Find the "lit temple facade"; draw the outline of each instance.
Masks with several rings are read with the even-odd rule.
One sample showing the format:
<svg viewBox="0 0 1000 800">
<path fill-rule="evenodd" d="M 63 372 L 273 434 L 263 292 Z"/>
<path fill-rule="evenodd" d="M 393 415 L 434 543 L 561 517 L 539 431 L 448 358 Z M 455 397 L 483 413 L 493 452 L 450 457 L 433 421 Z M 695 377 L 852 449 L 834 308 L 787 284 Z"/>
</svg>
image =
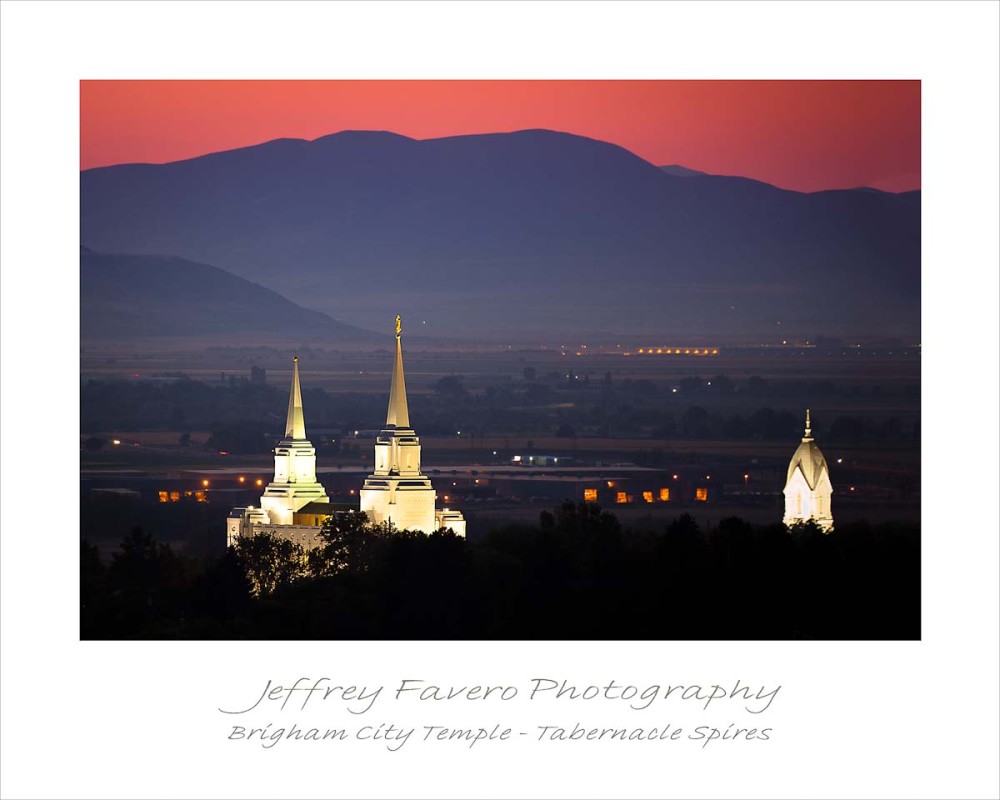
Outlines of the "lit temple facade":
<svg viewBox="0 0 1000 800">
<path fill-rule="evenodd" d="M 266 532 L 301 545 L 307 549 L 317 546 L 320 542 L 318 534 L 324 519 L 334 511 L 324 488 L 316 479 L 316 460 L 315 449 L 306 437 L 297 357 L 294 357 L 285 434 L 274 449 L 275 470 L 273 479 L 266 487 L 258 507 L 251 506 L 234 508 L 227 519 L 227 545 L 231 546 L 237 538 Z"/>
<path fill-rule="evenodd" d="M 306 437 L 297 357 L 294 357 L 285 434 L 274 449 L 275 468 L 273 479 L 264 490 L 259 506 L 234 507 L 227 520 L 227 545 L 232 546 L 239 537 L 268 533 L 294 542 L 308 549 L 318 546 L 323 522 L 334 513 L 350 510 L 348 505 L 331 504 L 324 488 L 317 480 L 315 449 Z M 400 340 L 401 324 L 396 316 L 396 354 L 391 383 L 387 421 L 375 444 L 375 470 L 360 490 L 361 508 L 374 523 L 393 523 L 396 528 L 430 533 L 441 528 L 451 528 L 457 535 L 465 536 L 465 519 L 459 510 L 435 509 L 435 493 L 429 479 L 420 472 L 420 442 L 409 422 Z"/>
<path fill-rule="evenodd" d="M 316 460 L 315 449 L 306 438 L 298 369 L 298 357 L 293 359 L 293 374 L 288 407 L 285 435 L 274 450 L 275 471 L 273 480 L 267 486 L 261 500 L 261 508 L 273 525 L 293 525 L 295 513 L 308 504 L 314 502 L 325 503 L 329 500 L 322 485 L 316 480 Z"/>
<path fill-rule="evenodd" d="M 789 464 L 784 490 L 785 504 L 784 525 L 790 525 L 811 520 L 827 533 L 833 529 L 833 521 L 831 507 L 832 486 L 825 458 L 812 437 L 810 413 L 807 409 L 805 433 Z"/>
<path fill-rule="evenodd" d="M 396 316 L 395 355 L 385 427 L 377 437 L 374 449 L 374 471 L 366 480 L 360 492 L 360 506 L 375 523 L 391 523 L 397 528 L 429 533 L 440 528 L 450 528 L 458 535 L 465 536 L 465 521 L 460 511 L 435 508 L 435 493 L 429 479 L 421 473 L 421 448 L 419 439 L 410 425 L 404 375 L 401 342 L 401 320 Z"/>
</svg>

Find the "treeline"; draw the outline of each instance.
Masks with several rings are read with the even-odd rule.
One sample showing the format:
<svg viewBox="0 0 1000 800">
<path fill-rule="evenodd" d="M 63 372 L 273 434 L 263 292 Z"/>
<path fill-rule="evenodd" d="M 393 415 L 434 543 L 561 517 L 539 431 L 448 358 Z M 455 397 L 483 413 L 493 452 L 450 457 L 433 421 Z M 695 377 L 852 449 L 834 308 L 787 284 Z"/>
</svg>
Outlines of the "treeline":
<svg viewBox="0 0 1000 800">
<path fill-rule="evenodd" d="M 445 531 L 428 535 L 368 525 L 362 514 L 346 515 L 324 529 L 324 545 L 311 552 L 268 535 L 246 539 L 217 559 L 184 557 L 137 529 L 127 536 L 108 563 L 85 541 L 81 553 L 81 634 L 84 639 L 275 639 L 550 640 L 917 639 L 920 635 L 920 543 L 916 526 L 852 524 L 825 535 L 810 524 L 790 530 L 781 525 L 755 526 L 733 517 L 705 531 L 686 514 L 657 532 L 624 530 L 615 516 L 591 504 L 566 504 L 531 525 L 508 525 L 474 543 Z"/>
<path fill-rule="evenodd" d="M 802 435 L 804 401 L 797 391 L 783 398 L 798 411 L 754 406 L 767 393 L 751 379 L 743 386 L 744 410 L 732 410 L 733 382 L 720 375 L 708 380 L 684 378 L 678 394 L 647 381 L 614 381 L 609 374 L 588 386 L 573 375 L 555 388 L 532 378 L 505 387 L 491 386 L 482 393 L 468 393 L 460 376 L 448 376 L 434 383 L 434 395 L 411 394 L 411 415 L 423 436 L 453 435 L 460 430 L 468 436 L 644 437 L 658 439 L 793 441 Z M 169 383 L 88 381 L 82 388 L 82 431 L 106 434 L 86 439 L 87 449 L 100 450 L 109 430 L 208 430 L 211 434 L 208 448 L 243 454 L 267 454 L 284 431 L 287 389 L 245 381 L 221 382 L 215 385 L 177 378 Z M 814 419 L 814 435 L 827 444 L 886 442 L 917 445 L 920 438 L 920 419 L 873 413 Z M 320 388 L 303 391 L 309 428 L 348 431 L 379 428 L 384 420 L 385 395 L 331 394 Z M 317 434 L 313 442 L 331 454 L 354 455 L 354 447 L 336 436 L 331 444 Z M 835 396 L 817 387 L 812 397 Z"/>
<path fill-rule="evenodd" d="M 251 432 L 283 434 L 288 402 L 288 387 L 228 378 L 212 384 L 177 376 L 165 381 L 116 381 L 88 380 L 81 388 L 81 429 L 85 434 L 118 430 L 220 430 L 242 427 L 248 436 Z M 314 427 L 376 427 L 384 418 L 385 396 L 351 394 L 333 395 L 321 389 L 304 388 L 302 393 L 309 424 Z"/>
<path fill-rule="evenodd" d="M 615 391 L 627 394 L 647 396 L 674 394 L 703 398 L 739 395 L 762 401 L 794 401 L 816 397 L 832 397 L 848 400 L 864 400 L 899 399 L 920 400 L 920 388 L 918 382 L 905 382 L 882 384 L 862 383 L 840 380 L 812 380 L 805 378 L 771 380 L 756 376 L 735 379 L 721 373 L 713 376 L 687 375 L 674 380 L 656 381 L 648 379 L 616 379 L 610 370 L 598 375 L 571 369 L 566 372 L 551 371 L 539 377 L 535 369 L 528 367 L 523 370 L 524 385 L 519 387 L 530 401 L 545 402 L 552 398 L 551 392 L 568 389 L 579 391 Z M 450 381 L 457 376 L 449 376 L 439 382 Z M 456 389 L 453 381 L 448 388 L 454 393 Z"/>
</svg>

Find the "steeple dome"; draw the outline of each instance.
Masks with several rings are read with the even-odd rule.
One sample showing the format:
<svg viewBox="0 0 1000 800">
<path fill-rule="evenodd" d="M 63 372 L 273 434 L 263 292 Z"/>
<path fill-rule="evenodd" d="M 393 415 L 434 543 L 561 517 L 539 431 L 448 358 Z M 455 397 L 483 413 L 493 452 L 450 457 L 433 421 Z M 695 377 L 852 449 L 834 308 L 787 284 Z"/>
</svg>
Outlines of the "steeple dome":
<svg viewBox="0 0 1000 800">
<path fill-rule="evenodd" d="M 785 510 L 784 521 L 787 526 L 812 519 L 825 531 L 831 530 L 833 526 L 831 506 L 832 486 L 826 461 L 820 449 L 813 439 L 810 412 L 807 408 L 804 435 L 789 464 L 784 491 L 785 499 Z"/>
<path fill-rule="evenodd" d="M 810 412 L 807 408 L 805 431 L 804 435 L 790 462 L 786 477 L 786 483 L 790 481 L 796 469 L 800 469 L 810 489 L 815 490 L 824 472 L 828 471 L 824 456 L 812 436 Z"/>
</svg>

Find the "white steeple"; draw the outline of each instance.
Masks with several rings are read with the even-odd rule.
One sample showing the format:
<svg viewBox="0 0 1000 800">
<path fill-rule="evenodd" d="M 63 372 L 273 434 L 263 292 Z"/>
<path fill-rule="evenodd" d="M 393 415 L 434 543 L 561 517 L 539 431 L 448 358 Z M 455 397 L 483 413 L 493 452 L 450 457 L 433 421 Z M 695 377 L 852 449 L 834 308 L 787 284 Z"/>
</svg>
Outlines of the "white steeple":
<svg viewBox="0 0 1000 800">
<path fill-rule="evenodd" d="M 398 314 L 395 319 L 396 327 L 395 337 L 396 341 L 396 351 L 391 383 L 386 427 L 409 429 L 409 420 L 403 366 L 401 344 L 401 318 Z"/>
<path fill-rule="evenodd" d="M 784 524 L 789 525 L 813 519 L 826 533 L 833 529 L 833 522 L 831 506 L 832 486 L 825 458 L 813 439 L 810 412 L 807 408 L 804 435 L 789 464 L 784 491 L 785 501 Z"/>
<path fill-rule="evenodd" d="M 298 359 L 296 355 L 293 359 L 293 374 L 288 406 L 285 436 L 285 440 L 306 440 L 298 366 Z"/>
<path fill-rule="evenodd" d="M 261 498 L 261 507 L 268 517 L 269 524 L 280 525 L 291 525 L 296 511 L 311 502 L 330 502 L 325 489 L 316 479 L 316 451 L 306 438 L 298 366 L 298 356 L 293 358 L 293 367 L 285 434 L 274 450 L 275 469 L 274 478 L 267 486 Z"/>
<path fill-rule="evenodd" d="M 428 478 L 421 473 L 421 448 L 419 439 L 410 426 L 404 378 L 401 344 L 401 318 L 397 315 L 395 319 L 396 350 L 391 381 L 386 427 L 377 437 L 374 449 L 374 471 L 367 479 L 360 493 L 360 506 L 375 523 L 391 522 L 396 528 L 421 531 L 429 533 L 435 530 L 434 490 Z"/>
</svg>

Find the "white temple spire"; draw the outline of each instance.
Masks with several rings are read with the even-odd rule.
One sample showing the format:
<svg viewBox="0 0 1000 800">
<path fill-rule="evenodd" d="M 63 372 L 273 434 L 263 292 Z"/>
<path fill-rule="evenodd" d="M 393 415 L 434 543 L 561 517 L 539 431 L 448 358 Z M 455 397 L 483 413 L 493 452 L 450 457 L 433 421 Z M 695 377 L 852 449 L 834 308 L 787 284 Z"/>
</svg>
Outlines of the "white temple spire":
<svg viewBox="0 0 1000 800">
<path fill-rule="evenodd" d="M 811 416 L 807 408 L 804 435 L 789 464 L 784 490 L 785 504 L 784 524 L 789 526 L 812 520 L 826 533 L 833 529 L 831 502 L 833 490 L 827 465 L 824 456 L 812 437 Z"/>
<path fill-rule="evenodd" d="M 406 429 L 410 427 L 403 368 L 401 345 L 401 318 L 398 314 L 395 319 L 396 325 L 396 352 L 391 385 L 386 425 L 401 429 Z"/>
<path fill-rule="evenodd" d="M 428 534 L 442 527 L 448 527 L 461 536 L 465 536 L 465 521 L 460 511 L 435 510 L 435 492 L 430 480 L 421 470 L 421 447 L 419 437 L 410 426 L 402 360 L 401 337 L 401 319 L 398 314 L 395 319 L 396 353 L 391 382 L 386 428 L 376 437 L 374 448 L 374 471 L 366 480 L 359 494 L 360 508 L 372 522 L 379 524 L 390 523 L 400 530 L 420 531 Z"/>
<path fill-rule="evenodd" d="M 285 436 L 285 440 L 305 440 L 306 436 L 304 422 L 298 367 L 298 358 L 296 355 L 293 359 L 293 372 L 288 407 Z"/>
</svg>

